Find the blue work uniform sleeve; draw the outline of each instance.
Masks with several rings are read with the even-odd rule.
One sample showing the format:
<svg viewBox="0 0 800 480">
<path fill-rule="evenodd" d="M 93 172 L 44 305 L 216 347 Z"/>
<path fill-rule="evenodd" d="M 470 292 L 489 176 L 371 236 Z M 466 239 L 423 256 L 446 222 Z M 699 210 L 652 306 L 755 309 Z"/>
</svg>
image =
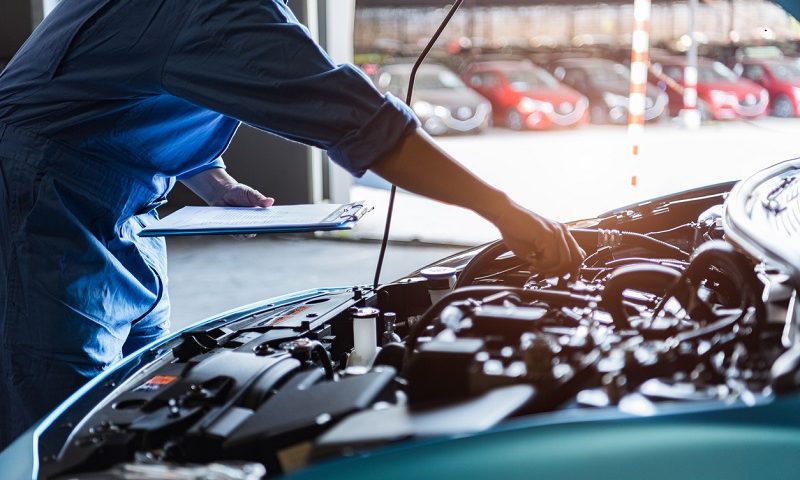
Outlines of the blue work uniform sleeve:
<svg viewBox="0 0 800 480">
<path fill-rule="evenodd" d="M 201 166 L 195 168 L 183 173 L 176 178 L 179 180 L 183 180 L 194 176 L 207 170 L 214 168 L 226 168 L 224 161 L 221 156 L 214 160 Z"/>
<path fill-rule="evenodd" d="M 393 148 L 404 136 L 419 126 L 413 111 L 391 95 L 382 95 L 362 72 L 352 65 L 336 65 L 312 39 L 307 29 L 298 22 L 289 8 L 280 0 L 244 0 L 234 1 L 199 1 L 180 28 L 165 63 L 162 76 L 163 88 L 170 93 L 258 128 L 292 140 L 327 150 L 331 159 L 355 175 L 361 175 L 378 159 Z"/>
</svg>

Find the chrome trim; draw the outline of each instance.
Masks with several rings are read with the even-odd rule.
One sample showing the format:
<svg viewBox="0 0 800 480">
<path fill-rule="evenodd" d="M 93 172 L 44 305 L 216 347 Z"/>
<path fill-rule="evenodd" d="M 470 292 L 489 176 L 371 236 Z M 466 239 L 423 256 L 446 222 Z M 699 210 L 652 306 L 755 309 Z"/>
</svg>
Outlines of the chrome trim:
<svg viewBox="0 0 800 480">
<path fill-rule="evenodd" d="M 575 104 L 573 111 L 567 114 L 560 114 L 556 112 L 555 105 L 552 111 L 546 113 L 547 117 L 554 123 L 561 126 L 566 126 L 575 124 L 583 117 L 589 105 L 588 101 L 585 97 L 581 97 Z"/>
<path fill-rule="evenodd" d="M 469 131 L 479 127 L 484 123 L 487 117 L 491 112 L 491 107 L 485 103 L 481 103 L 474 109 L 473 116 L 470 118 L 462 120 L 454 117 L 450 108 L 445 107 L 448 112 L 446 116 L 435 116 L 440 119 L 441 119 L 448 128 L 460 131 Z"/>
<path fill-rule="evenodd" d="M 769 95 L 757 95 L 758 101 L 753 105 L 749 106 L 741 104 L 737 96 L 737 102 L 731 102 L 731 106 L 736 113 L 742 116 L 751 117 L 762 115 L 766 112 L 769 102 Z"/>
<path fill-rule="evenodd" d="M 668 96 L 664 93 L 660 93 L 656 98 L 655 102 L 651 107 L 646 109 L 644 116 L 646 121 L 652 120 L 662 115 L 664 111 L 668 104 Z"/>
</svg>

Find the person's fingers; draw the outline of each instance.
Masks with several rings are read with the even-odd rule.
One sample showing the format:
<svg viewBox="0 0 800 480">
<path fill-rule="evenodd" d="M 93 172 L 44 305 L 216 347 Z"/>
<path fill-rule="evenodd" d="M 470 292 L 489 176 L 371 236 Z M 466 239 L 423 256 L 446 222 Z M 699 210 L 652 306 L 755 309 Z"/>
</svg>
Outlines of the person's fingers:
<svg viewBox="0 0 800 480">
<path fill-rule="evenodd" d="M 531 260 L 531 266 L 539 272 L 543 274 L 549 273 L 558 269 L 560 264 L 562 263 L 565 249 L 562 248 L 563 238 L 559 229 L 552 230 L 547 228 L 540 240 L 540 246 L 538 258 Z"/>
<path fill-rule="evenodd" d="M 261 207 L 265 208 L 271 206 L 274 202 L 274 198 L 268 197 L 264 195 L 260 192 L 250 187 L 247 187 L 247 193 L 248 205 L 256 207 Z"/>
<path fill-rule="evenodd" d="M 228 206 L 245 207 L 261 207 L 265 208 L 274 205 L 274 199 L 266 196 L 251 187 L 241 184 L 239 184 L 227 192 L 223 198 L 223 204 Z"/>
<path fill-rule="evenodd" d="M 576 240 L 572 235 L 566 225 L 562 225 L 562 229 L 570 250 L 571 255 L 573 262 L 571 266 L 573 269 L 579 266 L 585 257 L 585 253 Z"/>
<path fill-rule="evenodd" d="M 573 261 L 571 252 L 563 230 L 560 225 L 556 224 L 553 238 L 558 255 L 558 261 L 550 271 L 554 274 L 561 274 L 569 269 Z"/>
</svg>

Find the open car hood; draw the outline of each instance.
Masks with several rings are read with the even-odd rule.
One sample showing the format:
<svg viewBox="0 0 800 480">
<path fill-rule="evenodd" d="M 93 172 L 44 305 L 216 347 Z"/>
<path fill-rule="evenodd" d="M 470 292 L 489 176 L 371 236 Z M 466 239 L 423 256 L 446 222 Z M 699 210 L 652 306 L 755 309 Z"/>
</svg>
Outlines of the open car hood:
<svg viewBox="0 0 800 480">
<path fill-rule="evenodd" d="M 800 375 L 795 296 L 800 286 L 800 259 L 794 239 L 800 208 L 800 159 L 776 165 L 739 183 L 711 186 L 635 204 L 570 225 L 588 256 L 577 278 L 543 278 L 496 243 L 460 253 L 375 290 L 362 286 L 307 291 L 250 305 L 194 325 L 140 351 L 88 384 L 0 456 L 5 478 L 190 478 L 194 475 L 244 479 L 290 475 L 300 478 L 365 478 L 379 472 L 390 477 L 451 475 L 483 479 L 488 473 L 516 477 L 532 470 L 547 478 L 636 478 L 648 467 L 652 478 L 738 476 L 769 464 L 769 473 L 795 473 L 800 437 Z M 713 461 L 734 449 L 736 460 Z"/>
</svg>

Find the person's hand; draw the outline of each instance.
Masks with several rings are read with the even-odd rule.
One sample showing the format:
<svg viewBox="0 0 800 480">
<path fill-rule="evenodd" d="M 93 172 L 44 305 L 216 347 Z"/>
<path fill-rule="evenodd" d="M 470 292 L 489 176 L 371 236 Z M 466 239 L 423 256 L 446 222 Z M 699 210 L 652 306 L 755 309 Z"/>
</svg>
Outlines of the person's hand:
<svg viewBox="0 0 800 480">
<path fill-rule="evenodd" d="M 258 190 L 238 182 L 222 168 L 210 168 L 191 177 L 180 180 L 210 206 L 260 207 L 268 207 L 274 204 L 274 199 L 261 194 Z"/>
<path fill-rule="evenodd" d="M 544 275 L 554 275 L 574 272 L 578 267 L 585 256 L 585 252 L 580 247 L 565 225 L 549 220 L 519 206 L 513 204 L 505 210 L 493 221 L 501 232 L 505 244 L 510 249 L 520 258 L 530 263 L 535 271 Z"/>
<path fill-rule="evenodd" d="M 260 207 L 265 208 L 274 205 L 274 198 L 265 196 L 257 190 L 244 184 L 238 183 L 233 183 L 225 186 L 216 198 L 209 203 L 213 206 L 255 207 Z M 244 240 L 254 238 L 257 234 L 240 234 L 231 236 L 237 240 Z"/>
<path fill-rule="evenodd" d="M 209 203 L 212 206 L 258 207 L 265 208 L 274 205 L 274 198 L 265 196 L 257 190 L 244 184 L 238 183 L 232 183 L 224 187 Z"/>
</svg>

